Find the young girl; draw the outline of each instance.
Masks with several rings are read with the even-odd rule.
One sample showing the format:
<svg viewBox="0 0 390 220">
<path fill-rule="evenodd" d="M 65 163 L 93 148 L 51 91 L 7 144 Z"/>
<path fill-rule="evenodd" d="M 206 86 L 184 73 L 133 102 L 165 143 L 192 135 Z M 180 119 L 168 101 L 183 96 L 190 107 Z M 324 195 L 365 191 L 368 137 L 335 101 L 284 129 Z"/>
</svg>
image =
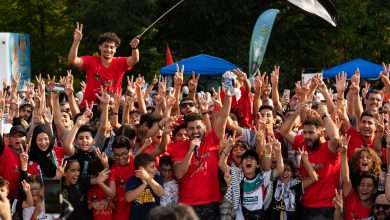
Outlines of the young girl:
<svg viewBox="0 0 390 220">
<path fill-rule="evenodd" d="M 305 189 L 314 183 L 318 180 L 316 173 L 311 165 L 309 161 L 307 152 L 299 150 L 300 155 L 301 153 L 301 159 L 304 167 L 308 173 L 308 177 L 302 181 L 298 178 L 294 178 L 295 172 L 295 167 L 291 161 L 286 161 L 284 164 L 284 172 L 280 175 L 278 180 L 274 182 L 274 194 L 272 204 L 271 219 L 285 220 L 289 220 L 300 219 L 298 212 L 301 197 Z"/>
<path fill-rule="evenodd" d="M 270 203 L 271 197 L 265 193 L 270 191 L 266 189 L 270 184 L 272 188 L 272 181 L 278 177 L 283 172 L 284 168 L 281 152 L 281 145 L 279 141 L 273 137 L 269 137 L 268 141 L 276 155 L 277 161 L 277 165 L 276 169 L 267 171 L 258 171 L 260 167 L 260 161 L 258 155 L 255 151 L 251 150 L 246 151 L 242 156 L 242 162 L 241 164 L 242 170 L 234 166 L 230 167 L 225 163 L 225 170 L 230 168 L 231 180 L 225 198 L 227 200 L 233 204 L 233 210 L 236 215 L 236 220 L 253 220 L 264 219 L 264 212 L 266 208 Z M 229 155 L 231 147 L 226 147 L 223 152 L 224 155 Z"/>
<path fill-rule="evenodd" d="M 30 184 L 32 197 L 34 205 L 32 207 L 24 208 L 23 211 L 23 219 L 36 219 L 55 220 L 59 220 L 61 219 L 59 214 L 47 214 L 45 213 L 44 198 L 44 190 L 42 181 L 40 177 L 38 176 L 32 175 L 28 177 L 27 177 L 26 181 Z"/>
<path fill-rule="evenodd" d="M 74 209 L 70 216 L 67 218 L 72 219 L 93 219 L 92 214 L 88 209 L 87 198 L 87 191 L 91 186 L 93 184 L 102 184 L 108 177 L 109 171 L 106 169 L 101 172 L 96 178 L 84 177 L 80 178 L 80 165 L 76 158 L 68 158 L 62 165 L 58 167 L 57 171 L 56 178 L 63 178 L 62 185 L 62 190 L 63 198 L 70 202 Z"/>
</svg>

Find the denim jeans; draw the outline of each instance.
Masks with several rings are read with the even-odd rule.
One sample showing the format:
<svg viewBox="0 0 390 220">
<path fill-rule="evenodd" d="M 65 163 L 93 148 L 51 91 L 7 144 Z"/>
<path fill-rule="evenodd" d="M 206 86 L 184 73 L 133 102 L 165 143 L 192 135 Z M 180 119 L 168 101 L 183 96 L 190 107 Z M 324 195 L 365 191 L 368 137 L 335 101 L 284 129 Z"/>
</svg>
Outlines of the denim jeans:
<svg viewBox="0 0 390 220">
<path fill-rule="evenodd" d="M 192 206 L 194 209 L 200 220 L 219 220 L 220 218 L 219 205 L 217 202 L 215 203 L 206 204 L 202 205 Z"/>
<path fill-rule="evenodd" d="M 335 208 L 333 207 L 316 208 L 312 208 L 302 207 L 302 219 L 319 220 L 333 220 L 333 217 Z"/>
</svg>

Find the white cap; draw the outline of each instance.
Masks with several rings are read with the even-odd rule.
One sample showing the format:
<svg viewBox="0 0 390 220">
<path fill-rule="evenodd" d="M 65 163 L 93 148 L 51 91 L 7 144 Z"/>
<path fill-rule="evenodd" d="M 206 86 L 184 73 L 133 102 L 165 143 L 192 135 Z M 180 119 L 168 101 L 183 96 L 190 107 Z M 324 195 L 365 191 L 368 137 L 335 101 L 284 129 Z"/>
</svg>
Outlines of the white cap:
<svg viewBox="0 0 390 220">
<path fill-rule="evenodd" d="M 2 132 L 0 133 L 5 134 L 9 134 L 11 129 L 13 125 L 11 124 L 6 123 L 8 124 L 3 124 L 2 127 Z"/>
<path fill-rule="evenodd" d="M 185 94 L 189 94 L 189 88 L 187 86 L 183 86 L 182 89 L 182 93 Z"/>
</svg>

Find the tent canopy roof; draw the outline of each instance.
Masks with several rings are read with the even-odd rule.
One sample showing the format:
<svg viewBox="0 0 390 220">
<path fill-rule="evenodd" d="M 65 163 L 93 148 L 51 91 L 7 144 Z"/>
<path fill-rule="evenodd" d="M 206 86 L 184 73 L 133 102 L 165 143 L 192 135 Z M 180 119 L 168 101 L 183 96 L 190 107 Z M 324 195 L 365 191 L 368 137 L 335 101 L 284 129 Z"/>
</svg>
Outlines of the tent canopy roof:
<svg viewBox="0 0 390 220">
<path fill-rule="evenodd" d="M 342 72 L 343 71 L 347 73 L 347 78 L 350 78 L 354 73 L 357 67 L 358 68 L 359 68 L 361 78 L 373 79 L 377 79 L 381 71 L 383 71 L 383 67 L 382 66 L 365 60 L 360 58 L 354 60 L 346 62 L 328 69 L 324 70 L 323 75 L 324 78 L 334 78 L 337 74 Z"/>
<path fill-rule="evenodd" d="M 239 67 L 223 59 L 204 54 L 201 54 L 196 56 L 184 59 L 180 61 L 164 67 L 160 69 L 160 75 L 174 75 L 176 71 L 176 64 L 178 64 L 180 68 L 184 64 L 184 74 L 191 74 L 193 70 L 197 74 L 211 75 L 218 74 L 222 74 L 227 70 L 239 68 Z"/>
</svg>

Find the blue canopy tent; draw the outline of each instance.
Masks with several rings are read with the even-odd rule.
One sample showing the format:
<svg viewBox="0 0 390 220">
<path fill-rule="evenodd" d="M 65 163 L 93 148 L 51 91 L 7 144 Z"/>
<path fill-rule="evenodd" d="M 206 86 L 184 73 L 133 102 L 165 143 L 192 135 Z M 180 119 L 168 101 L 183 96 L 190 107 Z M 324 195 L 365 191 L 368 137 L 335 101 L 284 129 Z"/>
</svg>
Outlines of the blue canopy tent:
<svg viewBox="0 0 390 220">
<path fill-rule="evenodd" d="M 332 67 L 323 71 L 323 77 L 326 78 L 334 78 L 337 74 L 342 72 L 343 71 L 347 73 L 347 78 L 350 78 L 354 73 L 357 67 L 360 71 L 360 76 L 361 78 L 372 79 L 377 79 L 379 75 L 380 72 L 384 70 L 382 66 L 365 60 L 360 58 Z"/>
<path fill-rule="evenodd" d="M 184 74 L 187 75 L 191 74 L 193 70 L 197 74 L 201 74 L 200 81 L 198 84 L 199 89 L 203 91 L 211 91 L 211 86 L 216 88 L 221 85 L 221 79 L 222 81 L 221 75 L 227 70 L 239 68 L 239 67 L 223 59 L 204 54 L 201 54 L 196 56 L 184 59 L 180 61 L 170 65 L 164 67 L 160 69 L 160 75 L 166 75 L 171 76 L 175 74 L 176 70 L 176 64 L 178 64 L 180 68 L 184 64 Z"/>
</svg>

